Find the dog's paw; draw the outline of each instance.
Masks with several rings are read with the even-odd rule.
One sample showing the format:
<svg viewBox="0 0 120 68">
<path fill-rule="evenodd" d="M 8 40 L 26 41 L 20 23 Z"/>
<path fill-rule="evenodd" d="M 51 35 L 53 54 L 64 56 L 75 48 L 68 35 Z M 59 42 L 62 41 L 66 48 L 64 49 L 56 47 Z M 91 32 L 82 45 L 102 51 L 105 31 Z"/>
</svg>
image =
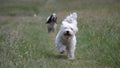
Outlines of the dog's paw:
<svg viewBox="0 0 120 68">
<path fill-rule="evenodd" d="M 72 57 L 70 58 L 67 59 L 69 60 L 74 60 L 76 58 Z"/>
<path fill-rule="evenodd" d="M 60 52 L 60 54 L 64 54 L 65 51 L 61 51 L 63 52 Z"/>
</svg>

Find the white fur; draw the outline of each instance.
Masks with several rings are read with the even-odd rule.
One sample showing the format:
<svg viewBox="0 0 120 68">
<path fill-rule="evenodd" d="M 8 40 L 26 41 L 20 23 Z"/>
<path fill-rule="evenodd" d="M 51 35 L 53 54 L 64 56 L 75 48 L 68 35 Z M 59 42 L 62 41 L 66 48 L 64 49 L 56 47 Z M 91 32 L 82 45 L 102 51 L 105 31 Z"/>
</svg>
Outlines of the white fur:
<svg viewBox="0 0 120 68">
<path fill-rule="evenodd" d="M 62 53 L 65 51 L 67 51 L 68 60 L 69 59 L 73 59 L 76 57 L 74 55 L 76 47 L 76 36 L 75 35 L 78 30 L 77 25 L 77 15 L 75 12 L 71 14 L 64 19 L 61 26 L 60 30 L 57 35 L 56 37 L 55 44 L 56 42 L 56 46 L 59 52 Z"/>
</svg>

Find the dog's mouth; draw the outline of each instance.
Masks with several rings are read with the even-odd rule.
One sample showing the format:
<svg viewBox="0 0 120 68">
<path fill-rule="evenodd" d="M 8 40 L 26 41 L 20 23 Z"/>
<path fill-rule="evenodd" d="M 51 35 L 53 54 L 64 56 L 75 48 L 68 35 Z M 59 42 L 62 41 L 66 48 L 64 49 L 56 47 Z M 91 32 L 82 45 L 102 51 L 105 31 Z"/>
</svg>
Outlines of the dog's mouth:
<svg viewBox="0 0 120 68">
<path fill-rule="evenodd" d="M 64 33 L 64 37 L 67 39 L 68 39 L 72 36 L 69 31 L 67 31 Z"/>
<path fill-rule="evenodd" d="M 67 33 L 65 33 L 64 36 L 71 36 L 71 34 Z"/>
</svg>

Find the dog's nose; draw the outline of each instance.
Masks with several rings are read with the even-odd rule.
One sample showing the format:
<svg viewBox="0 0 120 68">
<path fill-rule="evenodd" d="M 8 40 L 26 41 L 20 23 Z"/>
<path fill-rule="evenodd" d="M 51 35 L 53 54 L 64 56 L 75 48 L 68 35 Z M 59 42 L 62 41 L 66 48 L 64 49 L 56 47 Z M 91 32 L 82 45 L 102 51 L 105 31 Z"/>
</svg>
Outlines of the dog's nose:
<svg viewBox="0 0 120 68">
<path fill-rule="evenodd" d="M 66 31 L 67 34 L 69 34 L 69 31 Z"/>
</svg>

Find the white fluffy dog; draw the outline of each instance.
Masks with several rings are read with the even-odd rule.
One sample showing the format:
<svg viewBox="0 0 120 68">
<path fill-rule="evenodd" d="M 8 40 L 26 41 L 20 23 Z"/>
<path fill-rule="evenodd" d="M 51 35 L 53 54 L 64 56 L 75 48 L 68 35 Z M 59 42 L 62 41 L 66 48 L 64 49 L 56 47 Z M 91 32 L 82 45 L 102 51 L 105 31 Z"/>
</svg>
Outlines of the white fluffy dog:
<svg viewBox="0 0 120 68">
<path fill-rule="evenodd" d="M 75 53 L 76 45 L 76 36 L 75 35 L 78 30 L 77 25 L 77 13 L 73 12 L 73 13 L 66 17 L 62 22 L 62 24 L 60 30 L 57 35 L 56 37 L 55 44 L 56 42 L 56 46 L 58 50 L 61 54 L 65 52 L 66 50 L 68 58 L 69 59 L 71 60 L 75 58 L 74 53 Z"/>
</svg>

